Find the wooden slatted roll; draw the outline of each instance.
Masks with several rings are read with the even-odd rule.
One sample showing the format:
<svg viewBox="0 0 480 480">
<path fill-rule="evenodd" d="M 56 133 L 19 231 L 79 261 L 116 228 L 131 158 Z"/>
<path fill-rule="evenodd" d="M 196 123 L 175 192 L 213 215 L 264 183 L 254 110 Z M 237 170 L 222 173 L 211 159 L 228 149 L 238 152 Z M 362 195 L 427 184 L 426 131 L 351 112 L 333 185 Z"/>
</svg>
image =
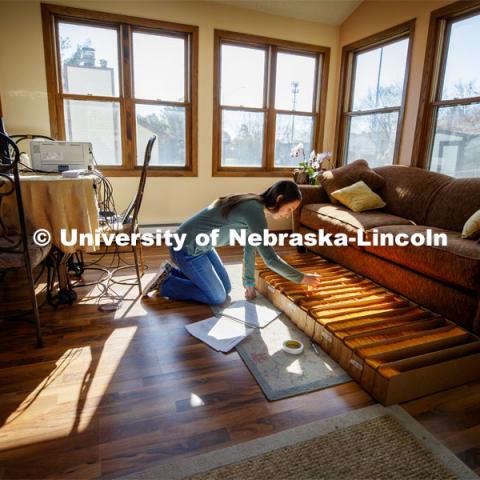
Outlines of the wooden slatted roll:
<svg viewBox="0 0 480 480">
<path fill-rule="evenodd" d="M 292 321 L 336 360 L 368 391 L 381 402 L 387 405 L 424 395 L 480 378 L 480 339 L 441 316 L 422 308 L 410 301 L 341 266 L 329 262 L 314 254 L 294 254 L 283 259 L 305 273 L 318 273 L 322 278 L 320 284 L 313 287 L 292 283 L 267 268 L 261 259 L 256 265 L 259 288 L 276 305 L 290 317 Z"/>
</svg>

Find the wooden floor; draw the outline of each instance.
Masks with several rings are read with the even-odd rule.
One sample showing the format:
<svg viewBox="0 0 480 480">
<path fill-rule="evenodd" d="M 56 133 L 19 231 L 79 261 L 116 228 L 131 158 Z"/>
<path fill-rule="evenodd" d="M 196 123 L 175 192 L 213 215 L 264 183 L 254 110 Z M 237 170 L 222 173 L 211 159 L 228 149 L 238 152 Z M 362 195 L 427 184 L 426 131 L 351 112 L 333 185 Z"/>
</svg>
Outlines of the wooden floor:
<svg viewBox="0 0 480 480">
<path fill-rule="evenodd" d="M 66 306 L 55 310 L 45 305 L 41 311 L 45 329 L 45 349 L 35 349 L 31 325 L 16 321 L 1 321 L 0 354 L 0 478 L 93 478 L 114 476 L 140 470 L 153 462 L 167 462 L 224 447 L 373 404 L 374 400 L 353 382 L 304 395 L 273 402 L 267 400 L 236 352 L 225 355 L 213 351 L 186 333 L 184 325 L 211 316 L 209 307 L 191 303 L 170 302 L 158 299 L 138 300 L 136 287 L 116 286 L 116 290 L 127 298 L 120 310 L 113 312 L 98 312 L 95 287 L 78 288 L 79 302 L 72 307 Z M 475 383 L 407 403 L 403 407 L 475 471 L 480 474 L 480 384 Z M 0 296 L 10 309 L 16 309 L 22 300 L 18 295 L 19 287 L 2 285 Z M 150 268 L 146 280 L 166 255 L 165 250 L 155 249 L 147 254 L 146 260 Z M 220 252 L 226 262 L 240 262 L 242 253 L 237 249 L 226 249 Z M 89 272 L 86 278 L 98 277 L 98 272 Z M 0 312 L 5 312 L 4 302 Z"/>
</svg>

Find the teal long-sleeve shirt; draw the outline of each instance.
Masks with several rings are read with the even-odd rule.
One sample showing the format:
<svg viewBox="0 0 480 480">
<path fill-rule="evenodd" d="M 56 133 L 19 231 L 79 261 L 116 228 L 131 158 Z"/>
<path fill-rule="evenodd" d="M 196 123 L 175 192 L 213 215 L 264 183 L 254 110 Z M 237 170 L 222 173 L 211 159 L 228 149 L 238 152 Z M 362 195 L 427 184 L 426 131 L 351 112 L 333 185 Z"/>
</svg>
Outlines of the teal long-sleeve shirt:
<svg viewBox="0 0 480 480">
<path fill-rule="evenodd" d="M 252 233 L 263 234 L 264 230 L 268 228 L 263 205 L 259 201 L 252 199 L 243 202 L 233 208 L 226 218 L 221 214 L 221 207 L 211 205 L 183 222 L 177 230 L 176 234 L 185 234 L 185 242 L 184 247 L 190 255 L 200 255 L 206 253 L 213 247 L 210 243 L 204 246 L 197 245 L 196 236 L 201 233 L 210 234 L 215 228 L 219 231 L 216 245 L 221 246 L 228 245 L 231 230 L 239 231 L 245 228 L 247 236 Z M 244 273 L 243 280 L 244 286 L 255 286 L 255 279 L 254 274 L 256 249 L 259 253 L 268 267 L 285 278 L 296 283 L 302 283 L 304 274 L 291 266 L 279 257 L 271 246 L 260 245 L 255 247 L 247 244 L 244 248 Z"/>
</svg>

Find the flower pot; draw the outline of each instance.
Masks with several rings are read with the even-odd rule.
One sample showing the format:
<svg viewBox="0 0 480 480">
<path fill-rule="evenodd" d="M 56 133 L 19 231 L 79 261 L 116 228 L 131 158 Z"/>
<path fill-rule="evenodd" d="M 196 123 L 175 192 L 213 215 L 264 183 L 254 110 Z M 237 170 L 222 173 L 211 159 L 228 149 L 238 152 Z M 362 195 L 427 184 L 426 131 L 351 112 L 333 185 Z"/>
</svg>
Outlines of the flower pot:
<svg viewBox="0 0 480 480">
<path fill-rule="evenodd" d="M 295 169 L 293 173 L 293 176 L 295 183 L 300 184 L 308 184 L 309 180 L 307 172 L 302 170 L 296 169 Z"/>
</svg>

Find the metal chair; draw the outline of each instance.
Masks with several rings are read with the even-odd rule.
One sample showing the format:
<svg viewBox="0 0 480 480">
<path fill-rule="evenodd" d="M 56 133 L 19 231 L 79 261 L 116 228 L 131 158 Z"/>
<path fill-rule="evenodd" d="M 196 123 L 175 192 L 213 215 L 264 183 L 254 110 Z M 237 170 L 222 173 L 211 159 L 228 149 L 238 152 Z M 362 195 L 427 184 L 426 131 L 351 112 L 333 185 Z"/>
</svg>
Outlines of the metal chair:
<svg viewBox="0 0 480 480">
<path fill-rule="evenodd" d="M 50 245 L 41 248 L 33 242 L 33 237 L 27 233 L 26 223 L 21 191 L 19 170 L 20 152 L 15 142 L 8 136 L 0 133 L 0 154 L 1 158 L 0 167 L 0 213 L 2 199 L 9 195 L 15 195 L 18 215 L 18 226 L 12 232 L 12 227 L 6 227 L 0 214 L 0 271 L 4 274 L 3 279 L 7 271 L 22 269 L 26 270 L 29 294 L 32 306 L 33 319 L 35 324 L 37 344 L 39 347 L 43 346 L 38 302 L 36 296 L 33 270 L 44 261 L 50 250 Z"/>
<path fill-rule="evenodd" d="M 122 233 L 135 234 L 139 233 L 139 229 L 138 218 L 143 198 L 151 157 L 152 149 L 157 137 L 154 134 L 148 141 L 144 156 L 144 160 L 137 192 L 125 211 L 112 221 L 111 217 L 102 219 L 105 223 L 104 231 L 112 233 Z M 140 295 L 142 295 L 141 274 L 143 275 L 144 271 L 144 265 L 142 247 L 141 242 L 136 242 L 132 247 L 132 251 L 134 258 L 138 286 Z"/>
</svg>

